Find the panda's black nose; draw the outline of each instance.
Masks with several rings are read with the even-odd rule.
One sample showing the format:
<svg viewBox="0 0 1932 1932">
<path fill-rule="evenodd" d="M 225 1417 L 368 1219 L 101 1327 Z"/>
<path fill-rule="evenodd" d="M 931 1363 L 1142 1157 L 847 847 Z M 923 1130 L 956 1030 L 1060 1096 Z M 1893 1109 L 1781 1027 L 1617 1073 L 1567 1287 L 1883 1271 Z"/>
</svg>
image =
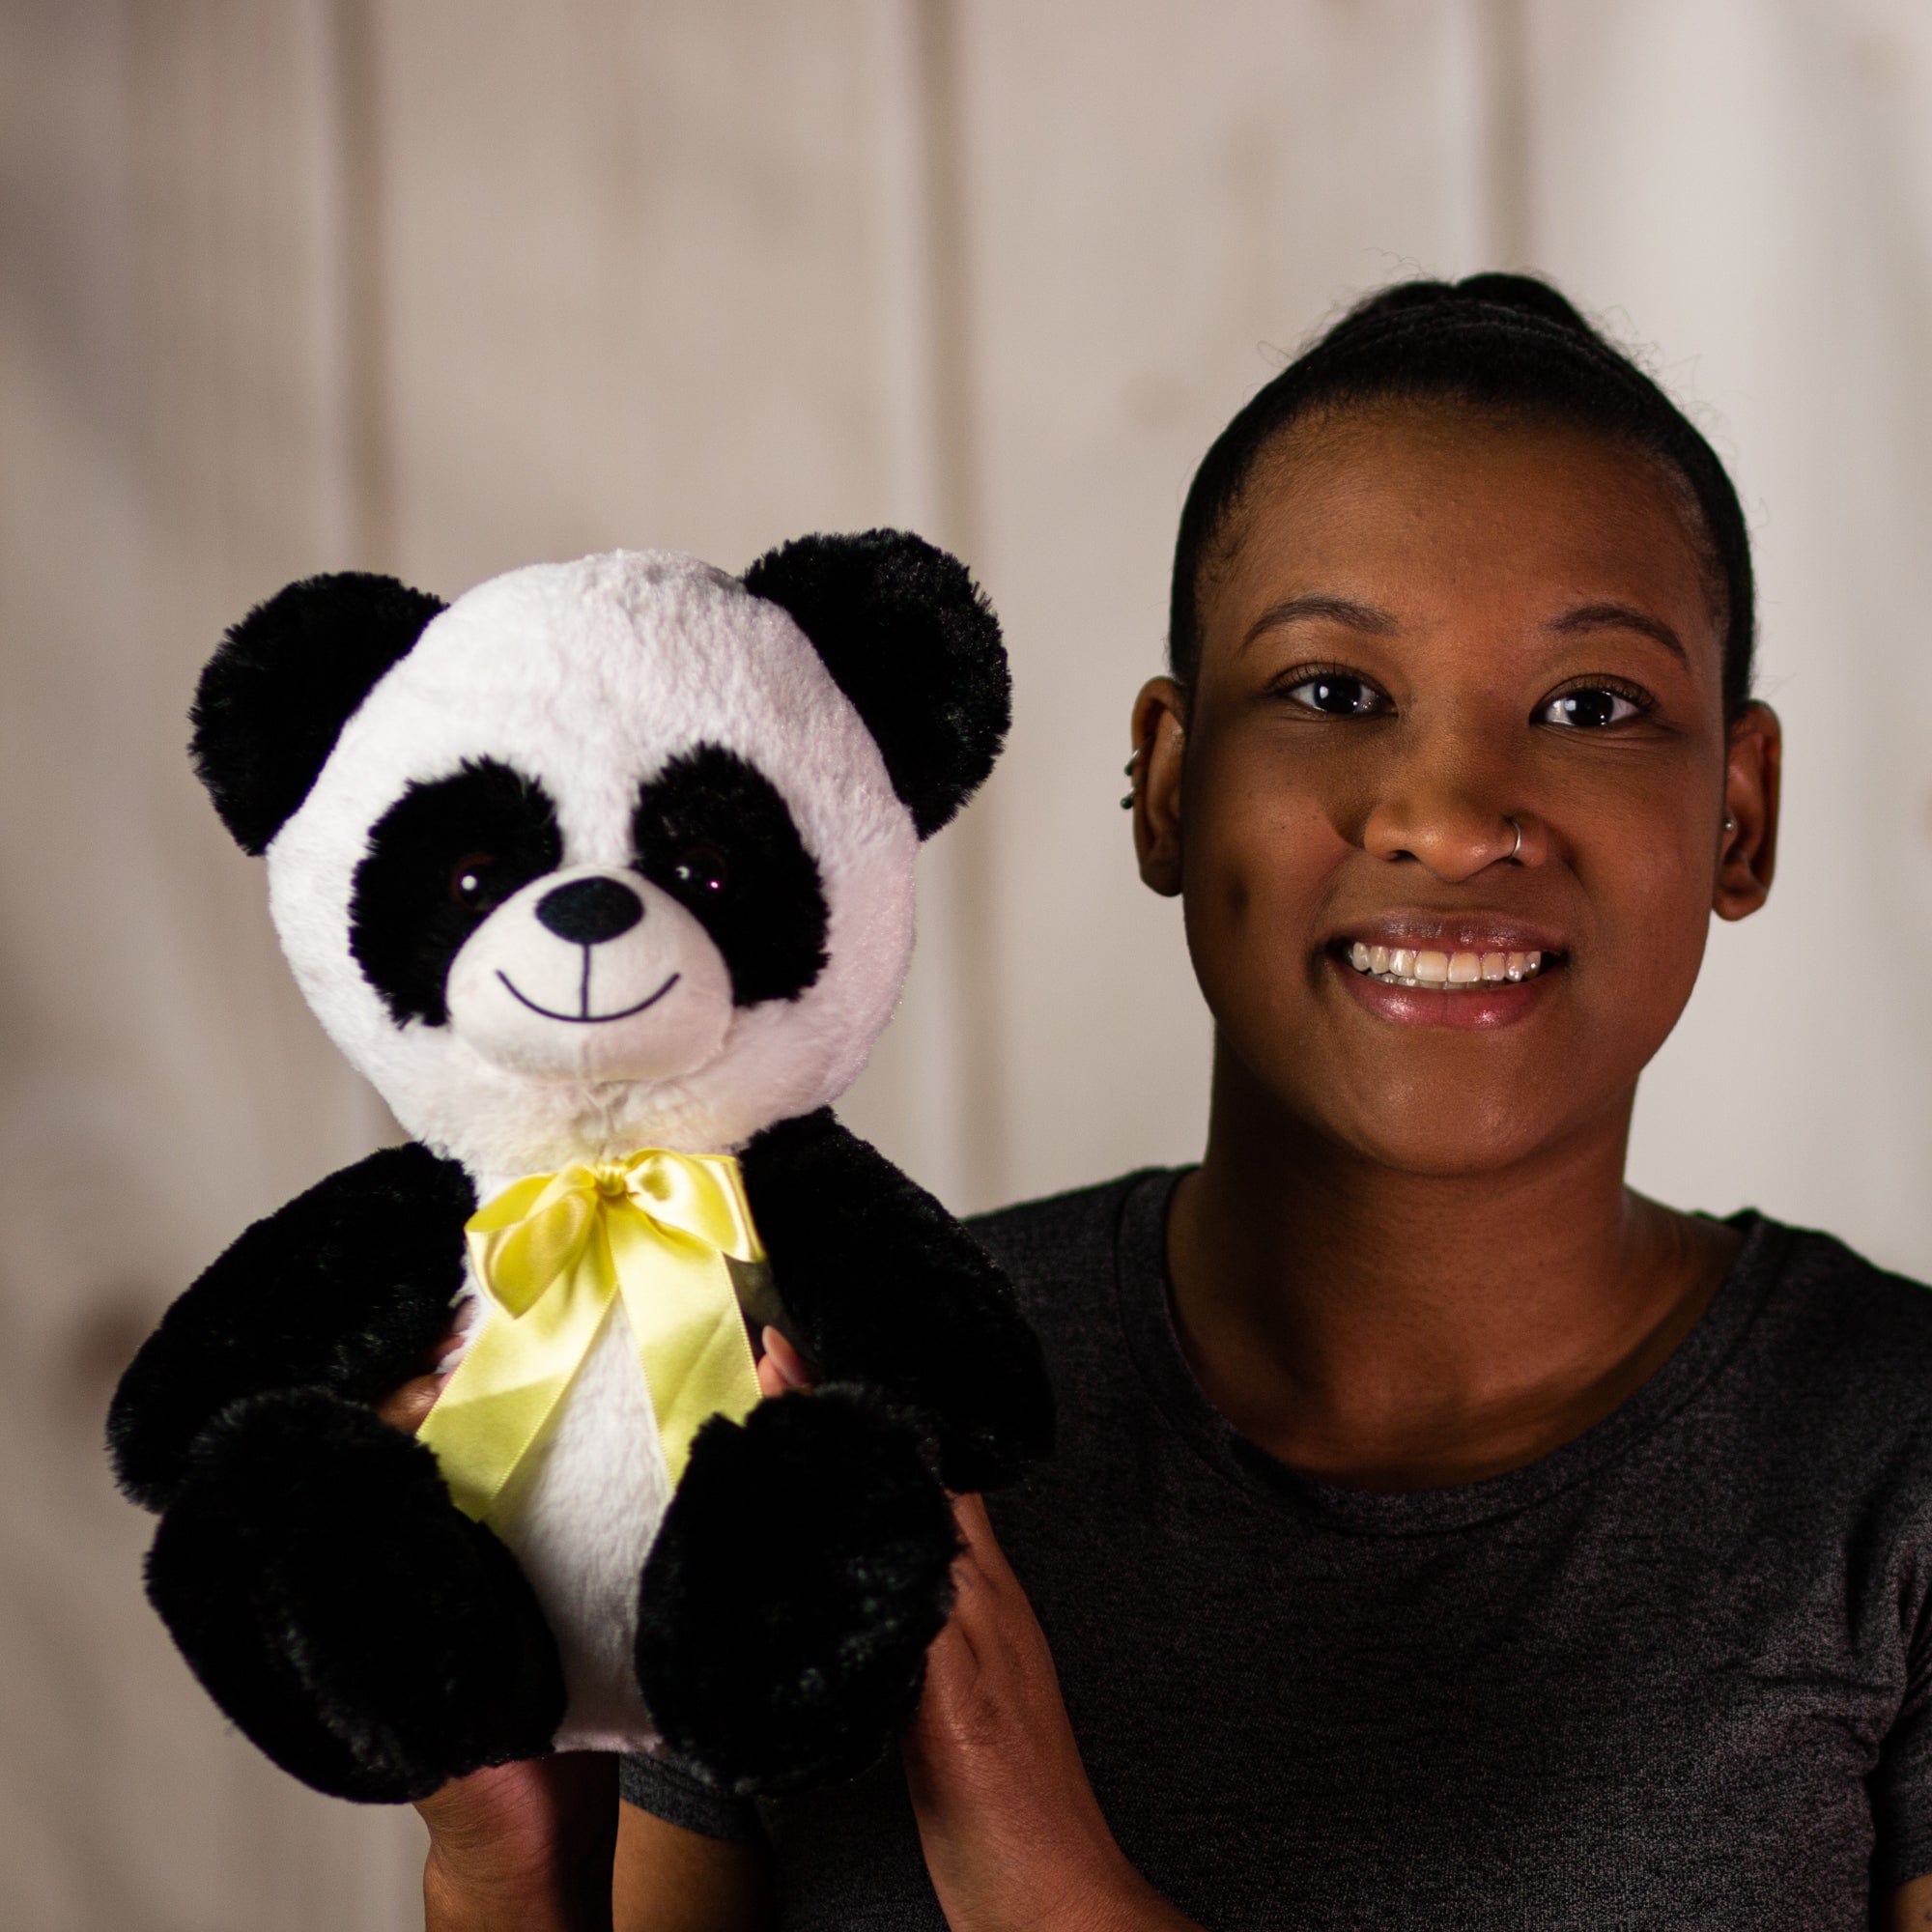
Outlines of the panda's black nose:
<svg viewBox="0 0 1932 1932">
<path fill-rule="evenodd" d="M 643 905 L 634 891 L 616 880 L 605 877 L 579 879 L 554 889 L 537 902 L 536 917 L 547 928 L 568 941 L 588 946 L 613 938 L 635 926 L 643 916 Z"/>
</svg>

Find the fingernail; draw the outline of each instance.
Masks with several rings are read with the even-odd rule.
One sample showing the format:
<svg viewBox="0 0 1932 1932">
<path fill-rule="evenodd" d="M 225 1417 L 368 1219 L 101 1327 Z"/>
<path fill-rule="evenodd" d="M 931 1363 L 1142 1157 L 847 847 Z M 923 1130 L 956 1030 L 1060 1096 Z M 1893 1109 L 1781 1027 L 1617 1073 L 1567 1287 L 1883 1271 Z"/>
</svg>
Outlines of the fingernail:
<svg viewBox="0 0 1932 1932">
<path fill-rule="evenodd" d="M 795 1350 L 780 1330 L 768 1325 L 763 1329 L 762 1340 L 767 1358 L 787 1387 L 798 1388 L 806 1385 L 806 1378 L 801 1362 Z"/>
</svg>

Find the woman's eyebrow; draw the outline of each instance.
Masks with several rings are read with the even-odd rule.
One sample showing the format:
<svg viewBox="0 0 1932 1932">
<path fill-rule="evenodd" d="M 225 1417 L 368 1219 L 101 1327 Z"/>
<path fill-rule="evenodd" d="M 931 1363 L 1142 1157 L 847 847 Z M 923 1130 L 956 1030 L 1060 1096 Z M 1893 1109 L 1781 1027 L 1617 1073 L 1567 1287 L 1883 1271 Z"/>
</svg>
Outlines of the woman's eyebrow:
<svg viewBox="0 0 1932 1932">
<path fill-rule="evenodd" d="M 1545 628 L 1560 636 L 1610 628 L 1631 630 L 1652 638 L 1688 664 L 1688 654 L 1674 630 L 1666 623 L 1633 607 L 1614 602 L 1597 602 L 1578 607 L 1555 619 Z"/>
<path fill-rule="evenodd" d="M 1246 649 L 1263 632 L 1305 618 L 1321 618 L 1341 623 L 1363 632 L 1378 635 L 1390 635 L 1401 627 L 1393 613 L 1350 599 L 1320 593 L 1295 596 L 1271 606 L 1256 619 L 1242 639 L 1239 648 Z"/>
</svg>

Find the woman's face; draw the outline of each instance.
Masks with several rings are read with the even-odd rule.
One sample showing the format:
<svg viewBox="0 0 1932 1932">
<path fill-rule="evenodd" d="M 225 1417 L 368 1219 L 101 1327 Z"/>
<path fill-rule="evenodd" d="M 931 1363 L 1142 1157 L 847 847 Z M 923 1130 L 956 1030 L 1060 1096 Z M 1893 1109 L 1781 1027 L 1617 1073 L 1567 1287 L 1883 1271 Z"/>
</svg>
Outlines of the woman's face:
<svg viewBox="0 0 1932 1932">
<path fill-rule="evenodd" d="M 1189 694 L 1159 678 L 1143 692 L 1134 724 L 1144 761 L 1136 824 L 1144 878 L 1158 891 L 1182 893 L 1190 952 L 1217 1024 L 1223 1077 L 1246 1081 L 1304 1128 L 1402 1171 L 1446 1174 L 1494 1170 L 1593 1125 L 1620 1130 L 1636 1080 L 1690 997 L 1712 912 L 1741 918 L 1761 903 L 1773 868 L 1777 747 L 1776 721 L 1759 705 L 1727 731 L 1721 696 L 1721 624 L 1680 494 L 1653 461 L 1585 432 L 1480 415 L 1456 405 L 1369 407 L 1302 422 L 1262 457 L 1202 576 L 1200 669 Z"/>
</svg>

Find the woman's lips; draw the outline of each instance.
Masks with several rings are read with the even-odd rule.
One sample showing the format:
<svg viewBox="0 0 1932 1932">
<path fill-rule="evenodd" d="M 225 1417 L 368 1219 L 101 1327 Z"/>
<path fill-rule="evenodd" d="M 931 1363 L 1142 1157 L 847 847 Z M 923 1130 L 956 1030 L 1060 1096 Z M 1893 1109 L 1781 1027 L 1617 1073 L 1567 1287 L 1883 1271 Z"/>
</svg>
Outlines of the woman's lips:
<svg viewBox="0 0 1932 1932">
<path fill-rule="evenodd" d="M 1551 977 L 1563 968 L 1563 954 L 1540 948 L 1507 950 L 1499 944 L 1456 949 L 1375 944 L 1360 940 L 1341 943 L 1325 955 L 1360 1005 L 1382 1019 L 1401 1024 L 1463 1028 L 1491 1028 L 1510 1024 L 1527 1015 L 1546 996 Z"/>
</svg>

